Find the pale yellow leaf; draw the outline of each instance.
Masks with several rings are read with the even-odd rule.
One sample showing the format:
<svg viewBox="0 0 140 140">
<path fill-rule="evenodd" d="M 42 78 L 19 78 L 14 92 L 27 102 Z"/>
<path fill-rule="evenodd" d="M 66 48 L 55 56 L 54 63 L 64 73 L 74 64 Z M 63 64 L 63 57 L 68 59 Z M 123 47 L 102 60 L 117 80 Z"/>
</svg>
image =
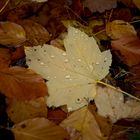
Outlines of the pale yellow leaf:
<svg viewBox="0 0 140 140">
<path fill-rule="evenodd" d="M 50 121 L 44 118 L 33 118 L 35 119 L 30 119 L 22 122 L 13 126 L 12 130 L 15 136 L 15 140 L 63 140 L 69 137 L 68 136 L 66 129 L 65 131 L 62 127 L 56 125 Z"/>
<path fill-rule="evenodd" d="M 140 102 L 138 102 L 132 99 L 130 99 L 125 102 L 124 101 L 124 97 L 122 93 L 116 90 L 106 87 L 99 87 L 98 85 L 97 90 L 97 94 L 94 100 L 97 107 L 98 111 L 99 114 L 105 117 L 109 117 L 112 121 L 113 122 L 115 122 L 120 119 L 125 118 L 139 118 L 140 116 Z"/>
<path fill-rule="evenodd" d="M 102 138 L 102 134 L 98 125 L 95 118 L 92 114 L 88 109 L 88 107 L 84 107 L 80 109 L 81 110 L 76 111 L 69 116 L 68 118 L 63 121 L 62 122 L 60 125 L 65 128 L 74 128 L 80 132 L 81 132 L 82 136 L 82 140 L 100 140 Z"/>
<path fill-rule="evenodd" d="M 49 95 L 50 95 L 47 99 L 47 106 L 55 106 L 57 107 L 63 105 L 67 105 L 68 111 L 75 110 L 84 106 L 87 105 L 90 100 L 93 100 L 96 94 L 96 81 L 104 78 L 108 74 L 110 65 L 111 65 L 111 61 L 112 57 L 110 51 L 101 52 L 94 38 L 89 36 L 83 32 L 73 27 L 68 27 L 68 33 L 64 40 L 64 44 L 66 52 L 50 45 L 37 46 L 32 48 L 26 48 L 27 63 L 29 67 L 33 69 L 40 74 L 46 79 L 48 80 L 47 85 L 49 91 Z"/>
</svg>

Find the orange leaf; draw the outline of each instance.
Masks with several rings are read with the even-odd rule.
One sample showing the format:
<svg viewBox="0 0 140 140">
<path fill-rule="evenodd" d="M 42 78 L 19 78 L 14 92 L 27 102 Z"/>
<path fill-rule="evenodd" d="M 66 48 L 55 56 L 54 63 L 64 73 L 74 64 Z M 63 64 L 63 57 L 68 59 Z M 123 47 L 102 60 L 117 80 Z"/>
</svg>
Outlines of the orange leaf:
<svg viewBox="0 0 140 140">
<path fill-rule="evenodd" d="M 56 125 L 48 120 L 44 118 L 34 118 L 36 119 L 31 119 L 27 120 L 15 125 L 12 129 L 13 132 L 15 136 L 15 140 L 67 140 L 69 136 L 68 135 L 67 131 L 65 130 L 61 127 Z"/>
<path fill-rule="evenodd" d="M 26 39 L 26 37 L 24 29 L 22 28 L 23 27 L 17 24 L 12 22 L 8 22 L 8 21 L 6 22 L 0 22 L 0 44 L 7 45 L 9 45 L 14 46 L 19 45 L 25 41 Z"/>
<path fill-rule="evenodd" d="M 18 123 L 25 120 L 30 119 L 32 119 L 36 117 L 47 117 L 47 111 L 46 102 L 44 98 L 42 97 L 36 99 L 35 100 L 27 101 L 18 101 L 14 99 L 9 99 L 8 98 L 7 107 L 8 105 L 7 110 L 8 115 L 10 118 L 14 123 Z"/>
<path fill-rule="evenodd" d="M 7 68 L 9 67 L 11 60 L 10 61 L 11 57 L 9 49 L 5 48 L 0 48 L 0 69 Z"/>
<path fill-rule="evenodd" d="M 12 98 L 20 100 L 29 100 L 37 98 L 42 96 L 46 96 L 47 94 L 47 89 L 46 85 L 44 81 L 41 77 L 41 76 L 32 71 L 33 70 L 17 67 L 11 67 L 13 68 L 6 69 L 2 69 L 0 72 L 0 89 L 1 93 L 2 93 L 6 96 L 10 98 Z"/>
<path fill-rule="evenodd" d="M 122 56 L 122 58 L 125 64 L 129 65 L 127 66 L 132 66 L 137 64 L 140 63 L 140 39 L 136 36 L 125 36 L 117 40 L 112 41 L 112 48 L 115 50 L 119 50 Z"/>
</svg>

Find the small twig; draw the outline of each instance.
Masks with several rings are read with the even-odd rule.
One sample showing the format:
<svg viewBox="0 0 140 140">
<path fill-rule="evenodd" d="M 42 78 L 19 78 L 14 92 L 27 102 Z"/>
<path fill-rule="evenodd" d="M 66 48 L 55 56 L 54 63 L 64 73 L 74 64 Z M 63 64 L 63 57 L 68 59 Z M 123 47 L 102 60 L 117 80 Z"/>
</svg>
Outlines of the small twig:
<svg viewBox="0 0 140 140">
<path fill-rule="evenodd" d="M 0 9 L 0 13 L 3 11 L 10 1 L 11 0 L 7 0 L 2 8 Z"/>
<path fill-rule="evenodd" d="M 101 81 L 95 81 L 98 83 L 106 86 L 112 89 L 117 90 L 117 91 L 122 93 L 138 101 L 140 101 L 140 99 L 124 91 L 113 86 L 108 84 Z"/>
<path fill-rule="evenodd" d="M 99 31 L 95 33 L 94 32 L 94 36 L 95 36 L 105 31 L 105 29 Z"/>
<path fill-rule="evenodd" d="M 109 23 L 110 21 L 110 20 L 113 14 L 113 9 L 112 9 L 109 16 L 108 21 Z"/>
</svg>

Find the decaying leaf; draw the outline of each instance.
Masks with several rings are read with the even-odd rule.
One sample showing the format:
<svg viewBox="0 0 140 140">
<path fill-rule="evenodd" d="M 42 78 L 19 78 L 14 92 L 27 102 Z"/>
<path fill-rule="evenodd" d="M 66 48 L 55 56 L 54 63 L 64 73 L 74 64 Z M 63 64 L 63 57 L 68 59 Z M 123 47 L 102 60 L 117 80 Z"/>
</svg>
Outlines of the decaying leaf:
<svg viewBox="0 0 140 140">
<path fill-rule="evenodd" d="M 124 36 L 120 38 L 120 39 L 112 41 L 111 44 L 113 50 L 116 50 L 120 52 L 123 62 L 129 66 L 132 66 L 140 63 L 140 39 L 136 36 Z"/>
<path fill-rule="evenodd" d="M 42 45 L 50 40 L 50 36 L 48 31 L 41 25 L 31 20 L 23 20 L 19 22 L 20 24 L 24 29 L 26 33 L 27 39 L 25 44 L 28 45 L 32 45 L 30 46 L 37 45 Z"/>
<path fill-rule="evenodd" d="M 68 135 L 66 130 L 65 130 L 61 127 L 56 125 L 48 120 L 44 118 L 33 118 L 35 119 L 31 119 L 27 120 L 13 126 L 12 130 L 15 136 L 15 140 L 63 140 L 68 138 Z"/>
<path fill-rule="evenodd" d="M 113 122 L 115 122 L 120 119 L 125 118 L 139 118 L 140 116 L 140 102 L 138 102 L 134 100 L 131 99 L 124 102 L 124 98 L 123 94 L 119 92 L 116 90 L 106 87 L 99 87 L 98 85 L 97 90 L 97 94 L 94 101 L 97 107 L 98 111 L 99 114 L 105 117 L 109 117 L 112 121 Z"/>
<path fill-rule="evenodd" d="M 87 105 L 90 100 L 93 100 L 96 94 L 96 81 L 103 79 L 107 75 L 109 71 L 109 67 L 111 64 L 111 55 L 110 51 L 101 52 L 98 45 L 97 46 L 96 40 L 92 37 L 88 37 L 84 32 L 72 27 L 68 27 L 68 34 L 64 40 L 64 44 L 66 52 L 53 46 L 49 45 L 38 46 L 26 49 L 27 63 L 29 67 L 33 69 L 44 77 L 44 78 L 49 80 L 47 84 L 50 96 L 47 99 L 47 106 L 55 106 L 57 107 L 63 105 L 67 105 L 68 111 L 75 110 L 82 107 L 82 106 Z"/>
<path fill-rule="evenodd" d="M 69 116 L 68 118 L 63 121 L 62 122 L 60 125 L 65 128 L 74 128 L 80 132 L 81 132 L 82 136 L 82 139 L 85 140 L 101 140 L 102 136 L 102 134 L 93 114 L 89 111 L 87 107 L 84 107 L 80 109 L 81 110 L 76 111 Z"/>
<path fill-rule="evenodd" d="M 1 44 L 9 46 L 17 46 L 24 42 L 26 39 L 26 34 L 22 26 L 21 26 L 17 24 L 12 22 L 7 21 L 5 22 L 0 22 L 0 44 Z"/>
<path fill-rule="evenodd" d="M 0 48 L 0 69 L 7 68 L 9 67 L 11 61 L 11 57 L 9 49 L 5 48 Z"/>
<path fill-rule="evenodd" d="M 90 8 L 88 9 L 92 12 L 96 12 L 96 11 L 100 12 L 104 12 L 105 10 L 109 10 L 113 8 L 116 8 L 117 4 L 117 0 L 105 0 L 107 1 L 101 0 L 84 0 L 84 6 Z"/>
<path fill-rule="evenodd" d="M 122 37 L 126 36 L 130 36 L 134 35 L 135 36 L 137 34 L 133 26 L 129 24 L 129 23 L 122 20 L 115 20 L 106 24 L 106 32 L 109 37 L 111 37 L 111 39 L 120 39 Z"/>
<path fill-rule="evenodd" d="M 14 123 L 18 123 L 28 119 L 32 119 L 36 117 L 47 117 L 47 109 L 45 100 L 42 96 L 41 98 L 38 98 L 34 100 L 28 101 L 19 101 L 14 99 L 10 100 L 12 99 L 7 99 L 7 113 L 10 118 Z"/>
<path fill-rule="evenodd" d="M 17 67 L 12 67 L 8 69 L 1 69 L 0 72 L 0 92 L 6 96 L 10 98 L 12 98 L 20 100 L 29 100 L 37 98 L 42 96 L 46 96 L 47 94 L 47 89 L 46 85 L 44 81 L 41 77 L 41 76 L 32 71 L 33 70 Z"/>
</svg>

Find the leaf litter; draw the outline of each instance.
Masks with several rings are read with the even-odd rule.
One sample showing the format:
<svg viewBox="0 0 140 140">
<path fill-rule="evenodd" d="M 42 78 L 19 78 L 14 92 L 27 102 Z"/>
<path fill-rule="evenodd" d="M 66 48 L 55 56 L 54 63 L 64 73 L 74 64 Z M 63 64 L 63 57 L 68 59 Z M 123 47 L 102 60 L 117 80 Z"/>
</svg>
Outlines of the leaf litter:
<svg viewBox="0 0 140 140">
<path fill-rule="evenodd" d="M 19 1 L 21 0 L 11 1 L 5 0 L 0 3 L 0 18 L 1 22 L 0 33 L 1 36 L 0 41 L 0 95 L 0 103 L 2 106 L 0 109 L 0 134 L 5 135 L 4 137 L 8 137 L 7 133 L 13 138 L 9 133 L 9 131 L 13 132 L 16 140 L 23 139 L 35 140 L 44 139 L 53 139 L 88 140 L 93 139 L 97 140 L 102 139 L 116 140 L 124 139 L 129 140 L 139 137 L 139 103 L 139 95 L 140 91 L 139 84 L 139 4 L 138 0 L 119 0 L 113 1 L 109 0 L 105 2 L 93 1 L 84 0 L 82 2 L 78 0 L 74 1 L 55 0 L 41 1 Z M 126 71 L 125 75 L 116 76 L 122 71 Z M 26 54 L 26 61 L 29 67 L 25 64 L 21 64 L 25 59 Z M 72 94 L 67 94 L 69 90 Z"/>
</svg>

